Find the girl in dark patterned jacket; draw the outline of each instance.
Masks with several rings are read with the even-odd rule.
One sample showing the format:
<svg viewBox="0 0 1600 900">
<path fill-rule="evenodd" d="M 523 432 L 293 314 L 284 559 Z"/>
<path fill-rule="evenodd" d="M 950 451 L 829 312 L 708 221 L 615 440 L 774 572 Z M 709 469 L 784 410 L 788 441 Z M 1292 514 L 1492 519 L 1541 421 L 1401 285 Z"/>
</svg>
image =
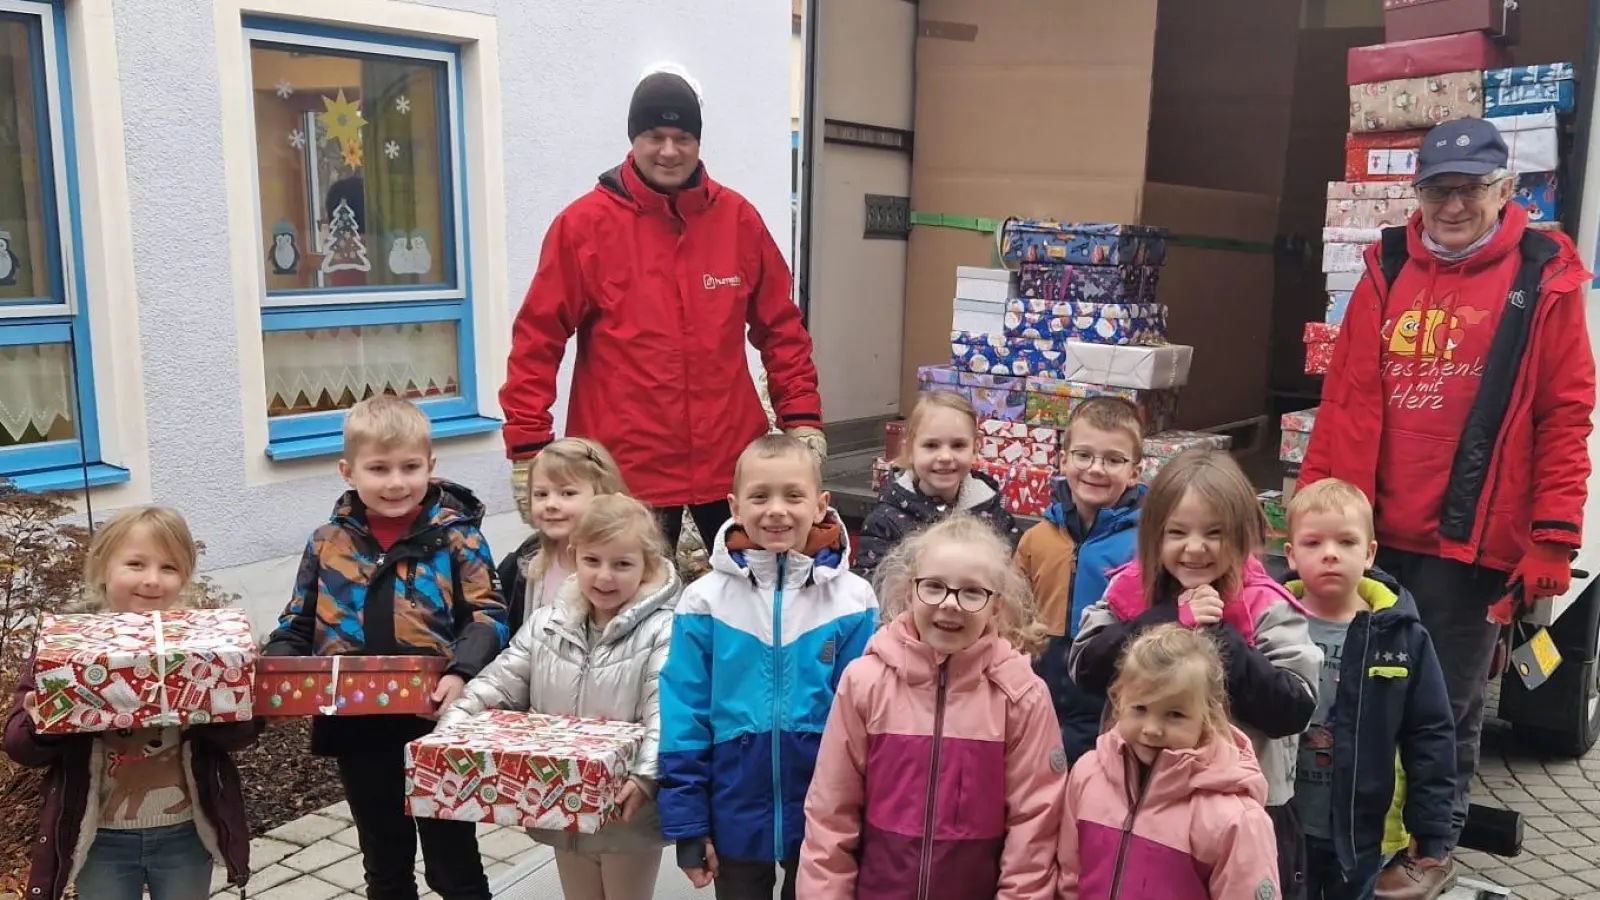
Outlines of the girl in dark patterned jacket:
<svg viewBox="0 0 1600 900">
<path fill-rule="evenodd" d="M 853 570 L 868 580 L 887 554 L 912 533 L 962 511 L 989 522 L 1014 549 L 1021 535 L 1020 528 L 1005 507 L 997 482 L 984 473 L 971 471 L 978 438 L 977 412 L 960 394 L 940 391 L 922 395 L 908 419 L 904 448 L 895 463 L 896 472 L 883 489 L 879 502 L 863 523 Z"/>
</svg>

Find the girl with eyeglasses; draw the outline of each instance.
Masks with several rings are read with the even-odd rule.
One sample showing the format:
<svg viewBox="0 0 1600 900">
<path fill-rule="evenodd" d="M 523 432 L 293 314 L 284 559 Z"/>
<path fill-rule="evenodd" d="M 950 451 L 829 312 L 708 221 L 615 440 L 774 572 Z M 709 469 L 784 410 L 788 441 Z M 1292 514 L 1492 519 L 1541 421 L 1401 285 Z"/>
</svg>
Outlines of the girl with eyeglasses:
<svg viewBox="0 0 1600 900">
<path fill-rule="evenodd" d="M 872 638 L 864 655 L 845 670 L 822 739 L 807 803 L 797 896 L 818 900 L 925 895 L 951 900 L 1054 898 L 1055 854 L 1061 820 L 1067 763 L 1046 685 L 1033 672 L 1028 654 L 1044 643 L 1026 579 L 1011 565 L 1009 544 L 980 518 L 958 513 L 902 542 L 879 567 L 877 587 L 885 626 Z"/>
</svg>

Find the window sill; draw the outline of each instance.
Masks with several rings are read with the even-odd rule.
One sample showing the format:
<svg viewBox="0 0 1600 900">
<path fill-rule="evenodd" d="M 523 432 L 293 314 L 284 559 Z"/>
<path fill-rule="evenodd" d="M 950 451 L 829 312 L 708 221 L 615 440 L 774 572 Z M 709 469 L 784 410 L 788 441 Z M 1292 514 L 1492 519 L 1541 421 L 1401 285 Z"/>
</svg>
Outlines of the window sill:
<svg viewBox="0 0 1600 900">
<path fill-rule="evenodd" d="M 266 454 L 270 460 L 281 461 L 338 456 L 343 452 L 343 438 L 341 434 L 333 434 L 276 441 L 269 444 Z M 432 439 L 437 440 L 496 432 L 503 426 L 501 420 L 479 416 L 467 416 L 432 422 Z"/>
<path fill-rule="evenodd" d="M 130 470 L 100 463 L 95 463 L 87 466 L 74 466 L 33 472 L 7 478 L 17 487 L 30 492 L 43 493 L 47 492 L 80 490 L 86 486 L 92 488 L 124 483 L 130 480 Z"/>
</svg>

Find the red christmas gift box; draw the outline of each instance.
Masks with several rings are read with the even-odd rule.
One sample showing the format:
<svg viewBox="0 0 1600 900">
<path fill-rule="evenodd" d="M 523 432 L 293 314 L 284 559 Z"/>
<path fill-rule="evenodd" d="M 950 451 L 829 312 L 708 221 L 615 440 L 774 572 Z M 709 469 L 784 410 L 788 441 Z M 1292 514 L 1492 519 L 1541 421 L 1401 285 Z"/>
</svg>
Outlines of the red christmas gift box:
<svg viewBox="0 0 1600 900">
<path fill-rule="evenodd" d="M 1347 53 L 1347 84 L 1354 85 L 1441 74 L 1459 71 L 1493 69 L 1512 66 L 1511 53 L 1480 30 L 1411 40 L 1350 48 Z"/>
<path fill-rule="evenodd" d="M 1321 322 L 1307 322 L 1303 330 L 1303 339 L 1306 349 L 1305 373 L 1310 374 L 1326 374 L 1331 363 L 1333 352 L 1334 342 L 1338 334 L 1339 326 Z"/>
<path fill-rule="evenodd" d="M 255 694 L 259 714 L 272 717 L 347 716 L 390 714 L 428 715 L 434 712 L 431 698 L 448 664 L 444 658 L 431 656 L 342 656 L 320 657 L 263 657 L 258 661 Z"/>
<path fill-rule="evenodd" d="M 1415 130 L 1400 132 L 1373 132 L 1348 134 L 1346 138 L 1345 182 L 1364 182 L 1383 181 L 1410 182 L 1416 171 L 1416 158 L 1426 131 Z"/>
<path fill-rule="evenodd" d="M 1050 505 L 1053 481 L 1057 474 L 1056 469 L 1022 464 L 1012 465 L 994 461 L 978 459 L 973 462 L 973 469 L 990 475 L 998 481 L 1006 509 L 1015 515 L 1042 516 L 1046 508 Z"/>
<path fill-rule="evenodd" d="M 1060 448 L 1060 431 L 1054 427 L 1036 426 L 999 419 L 986 418 L 979 421 L 978 457 L 1010 465 L 1021 464 L 1054 468 L 1058 465 Z"/>
<path fill-rule="evenodd" d="M 1482 32 L 1508 45 L 1515 45 L 1520 37 L 1520 0 L 1384 0 L 1385 37 L 1389 43 L 1468 32 Z"/>
<path fill-rule="evenodd" d="M 873 462 L 871 471 L 872 483 L 872 490 L 874 494 L 880 494 L 892 475 L 892 464 L 883 457 L 876 457 Z"/>
<path fill-rule="evenodd" d="M 256 651 L 247 615 L 240 609 L 128 613 L 44 615 L 36 648 L 37 704 L 31 713 L 38 731 L 45 734 L 93 733 L 119 729 L 178 726 L 251 720 Z"/>
<path fill-rule="evenodd" d="M 642 724 L 492 710 L 411 742 L 405 748 L 407 812 L 415 817 L 482 822 L 511 826 L 594 833 L 621 814 L 618 799 L 646 732 Z"/>
</svg>

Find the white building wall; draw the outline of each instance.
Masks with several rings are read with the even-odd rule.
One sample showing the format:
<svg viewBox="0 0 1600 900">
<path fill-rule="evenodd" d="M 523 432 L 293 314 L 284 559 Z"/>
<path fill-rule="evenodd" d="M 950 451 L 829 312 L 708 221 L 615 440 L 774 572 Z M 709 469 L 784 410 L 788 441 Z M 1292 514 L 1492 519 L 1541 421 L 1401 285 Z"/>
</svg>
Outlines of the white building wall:
<svg viewBox="0 0 1600 900">
<path fill-rule="evenodd" d="M 137 353 L 131 328 L 96 340 L 121 346 L 101 396 L 117 399 L 121 414 L 111 441 L 134 471 L 130 484 L 95 492 L 96 511 L 150 500 L 179 507 L 207 547 L 207 568 L 241 567 L 223 580 L 262 597 L 251 604 L 282 605 L 282 574 L 263 583 L 261 573 L 284 570 L 277 558 L 297 554 L 343 488 L 332 459 L 275 464 L 260 454 L 266 425 L 261 402 L 257 269 L 239 265 L 241 240 L 255 246 L 254 212 L 236 208 L 254 162 L 229 157 L 252 144 L 245 98 L 223 88 L 243 85 L 237 66 L 244 53 L 237 12 L 324 17 L 345 28 L 351 20 L 403 28 L 432 20 L 488 36 L 475 46 L 495 57 L 467 71 L 467 110 L 474 106 L 472 71 L 497 72 L 497 83 L 476 88 L 498 96 L 499 122 L 468 121 L 468 165 L 476 164 L 470 146 L 480 143 L 491 164 L 476 167 L 470 192 L 482 413 L 496 416 L 510 322 L 537 262 L 541 238 L 553 217 L 626 153 L 626 105 L 639 72 L 650 62 L 668 58 L 686 65 L 704 87 L 705 99 L 704 158 L 713 177 L 750 197 L 778 236 L 789 232 L 790 3 L 769 0 L 278 0 L 114 0 L 109 23 L 86 2 L 76 34 L 105 28 L 115 35 L 116 71 L 76 86 L 80 106 L 121 103 L 132 267 Z M 496 434 L 439 443 L 439 475 L 468 485 L 498 514 L 512 510 L 500 437 Z M 520 527 L 501 517 L 491 531 L 511 538 Z"/>
</svg>

